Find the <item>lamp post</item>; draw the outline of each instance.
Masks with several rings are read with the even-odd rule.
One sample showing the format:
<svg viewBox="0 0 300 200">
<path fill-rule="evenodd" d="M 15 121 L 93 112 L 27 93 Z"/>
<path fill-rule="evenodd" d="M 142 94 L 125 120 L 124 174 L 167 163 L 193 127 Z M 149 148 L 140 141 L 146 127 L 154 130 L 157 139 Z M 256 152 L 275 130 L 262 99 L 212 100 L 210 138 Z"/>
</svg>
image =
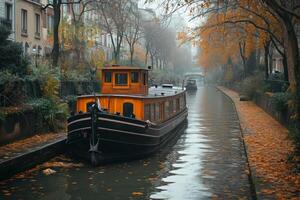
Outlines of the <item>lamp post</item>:
<svg viewBox="0 0 300 200">
<path fill-rule="evenodd" d="M 34 47 L 33 46 L 32 53 L 33 54 L 35 55 L 35 66 L 37 69 L 37 58 L 38 52 L 36 48 Z"/>
</svg>

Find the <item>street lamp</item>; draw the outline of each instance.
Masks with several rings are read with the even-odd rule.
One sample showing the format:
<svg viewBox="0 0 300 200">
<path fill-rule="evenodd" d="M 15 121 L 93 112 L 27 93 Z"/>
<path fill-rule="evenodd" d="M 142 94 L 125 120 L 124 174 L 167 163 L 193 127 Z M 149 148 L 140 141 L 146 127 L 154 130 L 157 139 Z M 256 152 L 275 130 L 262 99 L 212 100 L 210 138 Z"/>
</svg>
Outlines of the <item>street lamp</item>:
<svg viewBox="0 0 300 200">
<path fill-rule="evenodd" d="M 38 51 L 36 47 L 33 47 L 32 52 L 33 55 L 34 53 L 35 57 L 35 66 L 37 69 L 37 59 Z"/>
</svg>

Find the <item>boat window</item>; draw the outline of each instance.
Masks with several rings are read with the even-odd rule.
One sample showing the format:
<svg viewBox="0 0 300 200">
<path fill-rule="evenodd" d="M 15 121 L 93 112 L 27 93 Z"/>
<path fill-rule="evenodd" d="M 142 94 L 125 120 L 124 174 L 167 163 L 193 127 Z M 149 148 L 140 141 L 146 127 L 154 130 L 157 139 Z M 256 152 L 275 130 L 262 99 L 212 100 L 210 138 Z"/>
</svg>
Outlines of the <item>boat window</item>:
<svg viewBox="0 0 300 200">
<path fill-rule="evenodd" d="M 155 104 L 151 104 L 151 116 L 150 117 L 151 121 L 155 121 Z"/>
<path fill-rule="evenodd" d="M 169 114 L 169 101 L 165 101 L 164 106 L 164 117 L 167 118 L 168 118 Z"/>
<path fill-rule="evenodd" d="M 131 82 L 133 83 L 137 83 L 139 80 L 139 73 L 137 72 L 131 72 Z"/>
<path fill-rule="evenodd" d="M 155 106 L 155 120 L 159 120 L 160 118 L 160 108 L 159 103 L 156 103 Z"/>
<path fill-rule="evenodd" d="M 159 106 L 160 120 L 163 120 L 164 118 L 164 103 L 160 103 Z"/>
<path fill-rule="evenodd" d="M 133 104 L 129 102 L 127 102 L 123 104 L 123 116 L 128 117 L 133 117 Z"/>
<path fill-rule="evenodd" d="M 127 73 L 116 73 L 115 76 L 115 84 L 118 85 L 126 85 L 128 84 L 127 80 L 128 81 Z"/>
<path fill-rule="evenodd" d="M 146 85 L 147 81 L 147 74 L 145 73 L 143 73 L 143 84 Z"/>
<path fill-rule="evenodd" d="M 150 120 L 150 104 L 146 104 L 144 108 L 144 120 Z"/>
<path fill-rule="evenodd" d="M 181 110 L 185 108 L 185 100 L 184 96 L 181 96 L 180 99 L 180 108 Z"/>
<path fill-rule="evenodd" d="M 104 80 L 105 82 L 109 82 L 110 83 L 111 82 L 111 78 L 112 74 L 111 72 L 105 72 L 104 75 Z"/>
<path fill-rule="evenodd" d="M 173 114 L 173 100 L 170 100 L 169 103 L 169 111 L 168 109 L 169 115 L 171 115 Z"/>
<path fill-rule="evenodd" d="M 176 112 L 180 111 L 180 99 L 178 97 L 176 100 Z"/>
</svg>

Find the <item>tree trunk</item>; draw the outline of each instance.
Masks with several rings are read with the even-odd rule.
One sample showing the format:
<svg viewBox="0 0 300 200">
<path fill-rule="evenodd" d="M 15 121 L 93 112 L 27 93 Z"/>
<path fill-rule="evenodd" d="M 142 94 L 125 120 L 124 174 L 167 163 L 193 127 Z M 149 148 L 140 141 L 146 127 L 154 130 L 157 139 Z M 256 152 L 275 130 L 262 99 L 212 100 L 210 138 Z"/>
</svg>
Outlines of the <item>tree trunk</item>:
<svg viewBox="0 0 300 200">
<path fill-rule="evenodd" d="M 246 78 L 247 74 L 246 61 L 246 57 L 244 56 L 245 46 L 245 42 L 243 42 L 243 45 L 240 41 L 239 46 L 240 56 L 241 56 L 243 67 L 243 75 L 242 79 Z"/>
<path fill-rule="evenodd" d="M 264 57 L 265 73 L 265 79 L 268 80 L 269 78 L 269 73 L 268 69 L 269 63 L 269 58 L 268 60 L 270 42 L 268 42 L 268 43 L 264 45 Z"/>
<path fill-rule="evenodd" d="M 130 49 L 130 61 L 131 67 L 133 65 L 133 61 L 134 51 L 134 47 L 133 45 Z"/>
<path fill-rule="evenodd" d="M 285 46 L 287 58 L 287 62 L 289 67 L 289 71 L 288 75 L 291 89 L 295 91 L 296 97 L 296 102 L 295 102 L 298 122 L 300 125 L 300 64 L 299 51 L 297 37 L 291 21 L 287 19 L 285 21 L 285 30 L 287 38 L 286 44 Z"/>
<path fill-rule="evenodd" d="M 54 18 L 54 22 L 53 37 L 53 41 L 52 58 L 52 64 L 55 68 L 58 64 L 59 54 L 59 27 L 60 21 L 61 9 L 60 11 L 61 0 L 53 0 L 53 4 Z"/>
<path fill-rule="evenodd" d="M 284 55 L 282 61 L 284 72 L 284 80 L 288 82 L 289 80 L 288 71 L 288 67 L 286 55 Z"/>
<path fill-rule="evenodd" d="M 149 52 L 148 48 L 146 48 L 145 57 L 145 63 L 144 61 L 145 65 L 146 67 L 148 63 L 148 56 Z M 153 66 L 152 65 L 152 67 L 153 67 Z"/>
<path fill-rule="evenodd" d="M 273 71 L 273 49 L 271 46 L 269 49 L 269 56 L 268 54 L 269 58 L 269 74 L 271 75 Z"/>
<path fill-rule="evenodd" d="M 296 32 L 295 31 L 295 27 L 293 23 L 293 17 L 287 12 L 280 7 L 280 5 L 283 6 L 280 2 L 271 0 L 265 0 L 265 2 L 277 15 L 281 22 L 282 28 L 283 26 L 284 36 L 286 39 L 284 43 L 284 47 L 286 54 L 287 61 L 288 67 L 288 74 L 290 85 L 290 90 L 295 91 L 296 99 L 295 105 L 296 105 L 297 124 L 300 124 L 300 63 L 299 50 Z"/>
</svg>

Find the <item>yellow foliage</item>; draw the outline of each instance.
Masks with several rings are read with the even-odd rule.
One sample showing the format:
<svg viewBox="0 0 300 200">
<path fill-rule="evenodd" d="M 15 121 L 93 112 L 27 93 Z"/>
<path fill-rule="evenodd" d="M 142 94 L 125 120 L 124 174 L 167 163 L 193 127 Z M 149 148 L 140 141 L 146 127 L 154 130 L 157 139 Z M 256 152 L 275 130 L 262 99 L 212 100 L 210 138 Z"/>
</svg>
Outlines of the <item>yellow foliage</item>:
<svg viewBox="0 0 300 200">
<path fill-rule="evenodd" d="M 135 46 L 135 56 L 138 60 L 143 61 L 144 61 L 146 57 L 145 56 L 145 52 L 141 45 L 137 44 Z"/>
<path fill-rule="evenodd" d="M 47 76 L 47 79 L 46 80 L 42 86 L 43 95 L 46 97 L 54 99 L 58 98 L 59 88 L 59 83 L 58 79 L 53 76 Z"/>
</svg>

